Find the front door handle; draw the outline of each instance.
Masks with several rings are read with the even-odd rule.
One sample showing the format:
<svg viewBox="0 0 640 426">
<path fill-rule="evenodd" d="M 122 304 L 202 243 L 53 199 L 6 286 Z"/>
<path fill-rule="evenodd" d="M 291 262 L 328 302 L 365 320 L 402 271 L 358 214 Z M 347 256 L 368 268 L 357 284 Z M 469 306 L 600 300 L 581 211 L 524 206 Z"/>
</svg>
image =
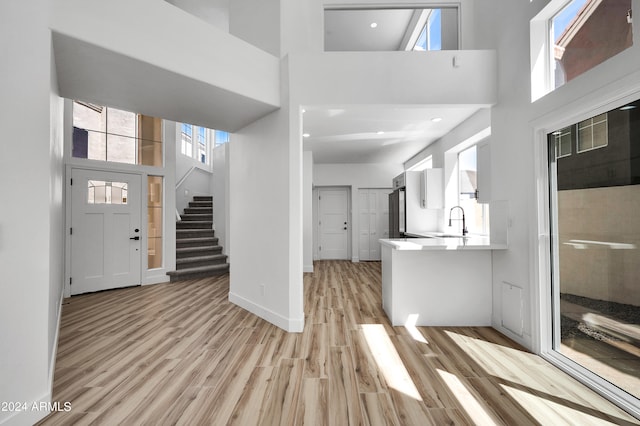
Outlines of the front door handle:
<svg viewBox="0 0 640 426">
<path fill-rule="evenodd" d="M 134 236 L 136 237 L 131 237 L 130 240 L 140 240 L 140 237 L 138 236 Z"/>
</svg>

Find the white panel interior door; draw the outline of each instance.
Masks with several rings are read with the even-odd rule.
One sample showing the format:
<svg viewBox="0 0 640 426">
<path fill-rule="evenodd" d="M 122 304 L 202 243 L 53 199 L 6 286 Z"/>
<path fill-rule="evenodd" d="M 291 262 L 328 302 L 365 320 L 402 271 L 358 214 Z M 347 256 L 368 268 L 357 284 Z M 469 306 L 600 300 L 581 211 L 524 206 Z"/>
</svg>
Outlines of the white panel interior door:
<svg viewBox="0 0 640 426">
<path fill-rule="evenodd" d="M 319 255 L 320 259 L 348 259 L 348 240 L 349 236 L 348 215 L 348 190 L 345 188 L 333 188 L 329 189 L 319 189 L 318 192 L 319 197 L 318 201 L 319 233 Z"/>
<path fill-rule="evenodd" d="M 388 194 L 392 191 L 384 189 L 359 189 L 359 259 L 362 261 L 377 261 L 381 260 L 381 251 L 379 239 L 389 238 L 389 217 Z"/>
<path fill-rule="evenodd" d="M 71 196 L 72 200 L 71 225 L 71 295 L 135 285 L 139 285 L 141 281 L 141 176 L 131 174 L 73 169 L 72 176 Z"/>
<path fill-rule="evenodd" d="M 370 240 L 371 236 L 370 209 L 370 189 L 360 189 L 359 192 L 359 254 L 359 260 L 364 261 L 371 260 Z"/>
</svg>

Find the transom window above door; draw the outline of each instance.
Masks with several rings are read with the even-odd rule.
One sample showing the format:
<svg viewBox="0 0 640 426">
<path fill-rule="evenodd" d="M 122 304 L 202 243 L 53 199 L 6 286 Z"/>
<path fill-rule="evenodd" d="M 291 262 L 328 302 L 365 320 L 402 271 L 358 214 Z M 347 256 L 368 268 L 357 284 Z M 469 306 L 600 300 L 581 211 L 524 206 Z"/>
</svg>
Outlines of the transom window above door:
<svg viewBox="0 0 640 426">
<path fill-rule="evenodd" d="M 80 101 L 73 101 L 73 132 L 72 155 L 75 158 L 121 163 L 155 166 L 163 166 L 163 145 L 162 120 L 158 118 Z"/>
</svg>

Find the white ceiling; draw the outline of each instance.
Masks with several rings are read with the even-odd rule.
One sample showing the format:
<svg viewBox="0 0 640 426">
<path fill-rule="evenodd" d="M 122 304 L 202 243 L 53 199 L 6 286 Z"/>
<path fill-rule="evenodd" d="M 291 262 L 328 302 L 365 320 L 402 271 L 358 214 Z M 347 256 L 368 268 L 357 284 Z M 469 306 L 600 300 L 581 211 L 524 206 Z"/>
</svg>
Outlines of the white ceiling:
<svg viewBox="0 0 640 426">
<path fill-rule="evenodd" d="M 309 137 L 303 137 L 304 150 L 313 152 L 315 163 L 403 163 L 423 149 L 443 136 L 480 109 L 476 106 L 372 106 L 326 107 L 306 107 L 303 116 L 303 133 L 308 133 Z M 435 122 L 431 120 L 438 118 L 442 120 Z"/>
</svg>

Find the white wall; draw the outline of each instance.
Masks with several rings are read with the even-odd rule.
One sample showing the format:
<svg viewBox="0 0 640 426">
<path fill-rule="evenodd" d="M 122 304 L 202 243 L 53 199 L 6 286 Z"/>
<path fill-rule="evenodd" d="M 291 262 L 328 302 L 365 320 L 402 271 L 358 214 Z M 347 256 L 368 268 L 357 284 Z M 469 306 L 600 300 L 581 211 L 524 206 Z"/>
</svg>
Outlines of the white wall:
<svg viewBox="0 0 640 426">
<path fill-rule="evenodd" d="M 229 33 L 277 57 L 281 57 L 280 46 L 280 0 L 232 0 L 229 6 Z"/>
<path fill-rule="evenodd" d="M 525 3 L 490 0 L 475 10 L 477 48 L 496 48 L 498 52 L 498 84 L 499 100 L 491 112 L 491 128 L 492 199 L 509 200 L 509 250 L 493 253 L 494 314 L 492 323 L 495 328 L 529 348 L 536 349 L 538 345 L 540 318 L 538 310 L 538 293 L 543 282 L 538 275 L 537 245 L 545 240 L 538 227 L 538 190 L 546 190 L 539 187 L 540 177 L 546 171 L 534 168 L 538 143 L 546 143 L 534 138 L 534 125 L 544 127 L 546 123 L 558 122 L 564 118 L 582 113 L 589 108 L 595 108 L 618 96 L 631 86 L 640 84 L 640 39 L 637 31 L 634 36 L 634 46 L 582 75 L 532 104 L 530 90 L 529 20 L 549 2 L 540 0 Z M 523 311 L 524 331 L 522 336 L 515 335 L 502 326 L 501 288 L 504 281 L 523 289 Z M 634 0 L 633 7 L 639 7 L 638 1 Z"/>
<path fill-rule="evenodd" d="M 368 104 L 433 105 L 468 104 L 480 107 L 493 105 L 497 98 L 496 54 L 491 50 L 475 51 L 441 51 L 423 52 L 417 56 L 414 52 L 327 52 L 320 54 L 294 54 L 290 55 L 292 86 L 292 95 L 304 105 L 335 105 Z M 453 63 L 453 57 L 457 58 L 457 67 Z"/>
<path fill-rule="evenodd" d="M 4 139 L 0 145 L 0 194 L 3 203 L 0 209 L 0 267 L 2 271 L 0 307 L 0 339 L 3 349 L 0 353 L 0 402 L 19 401 L 28 403 L 51 400 L 50 369 L 61 284 L 62 200 L 61 138 L 59 125 L 60 103 L 51 84 L 51 37 L 48 29 L 49 5 L 47 0 L 35 0 L 30 2 L 4 2 L 0 4 L 0 48 L 5 58 L 11 58 L 9 66 L 3 66 L 0 72 L 2 91 L 0 99 L 0 126 L 3 130 Z M 2 411 L 0 415 L 0 424 L 32 424 L 48 413 L 32 411 L 18 413 Z M 29 21 L 28 29 L 23 25 Z"/>
<path fill-rule="evenodd" d="M 231 244 L 230 301 L 242 307 L 288 331 L 301 331 L 304 325 L 302 275 L 303 252 L 302 235 L 302 153 L 299 130 L 291 133 L 291 119 L 288 107 L 284 107 L 233 134 L 233 141 L 229 143 L 230 155 L 230 200 L 229 207 Z M 288 87 L 288 78 L 285 71 L 282 88 Z M 286 71 L 288 66 L 285 59 L 281 67 Z"/>
<path fill-rule="evenodd" d="M 359 204 L 358 195 L 359 188 L 392 188 L 392 179 L 403 171 L 404 169 L 402 164 L 315 164 L 313 167 L 313 183 L 315 187 L 328 186 L 347 186 L 351 188 L 351 204 L 352 208 L 350 220 L 351 226 L 351 243 L 352 261 L 359 261 L 359 215 L 357 209 Z M 318 244 L 313 244 L 314 258 L 318 258 L 317 248 Z M 317 223 L 315 216 L 316 212 L 314 211 L 313 223 Z"/>
<path fill-rule="evenodd" d="M 134 2 L 119 0 L 104 2 L 97 0 L 50 0 L 54 6 L 51 25 L 56 53 L 61 95 L 68 98 L 80 98 L 92 102 L 101 101 L 112 106 L 170 120 L 190 123 L 233 132 L 276 109 L 280 105 L 279 92 L 279 59 L 163 1 L 141 0 Z"/>
<path fill-rule="evenodd" d="M 214 147 L 212 154 L 212 162 L 213 166 L 212 183 L 213 207 L 213 217 L 215 230 L 215 234 L 219 239 L 219 243 L 223 248 L 223 253 L 229 255 L 230 251 L 229 224 L 229 215 L 227 214 L 229 206 L 229 151 L 229 143 Z"/>
<path fill-rule="evenodd" d="M 203 2 L 198 0 L 165 0 L 168 2 L 208 23 L 226 32 L 229 32 L 229 0 L 219 0 Z"/>
<path fill-rule="evenodd" d="M 142 0 L 132 3 L 125 0 L 113 0 L 107 3 L 94 0 L 52 0 L 54 5 L 51 24 L 54 31 L 103 47 L 195 79 L 212 84 L 243 95 L 277 104 L 279 100 L 277 85 L 263 82 L 276 83 L 278 76 L 278 65 L 272 56 L 245 42 L 186 13 L 163 1 Z M 220 66 L 220 58 L 224 58 L 225 66 Z M 147 21 L 139 17 L 151 17 Z"/>
<path fill-rule="evenodd" d="M 49 293 L 49 355 L 50 377 L 52 381 L 57 345 L 58 323 L 61 313 L 61 305 L 64 288 L 63 282 L 64 274 L 64 259 L 60 254 L 64 252 L 64 202 L 63 198 L 64 178 L 63 174 L 64 140 L 64 100 L 58 96 L 54 54 L 51 58 L 50 129 L 50 174 L 49 181 L 50 195 L 49 208 L 51 225 L 49 247 L 50 277 L 49 282 L 50 286 Z"/>
</svg>

